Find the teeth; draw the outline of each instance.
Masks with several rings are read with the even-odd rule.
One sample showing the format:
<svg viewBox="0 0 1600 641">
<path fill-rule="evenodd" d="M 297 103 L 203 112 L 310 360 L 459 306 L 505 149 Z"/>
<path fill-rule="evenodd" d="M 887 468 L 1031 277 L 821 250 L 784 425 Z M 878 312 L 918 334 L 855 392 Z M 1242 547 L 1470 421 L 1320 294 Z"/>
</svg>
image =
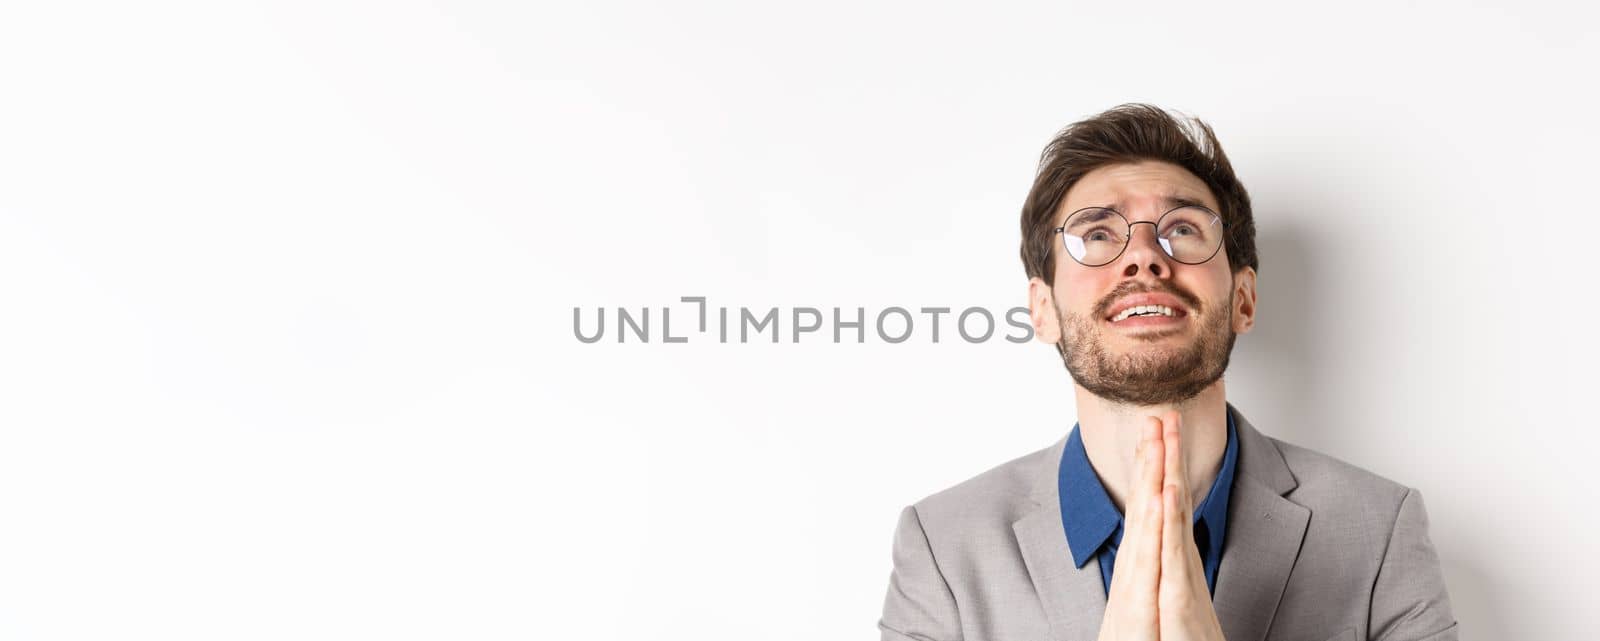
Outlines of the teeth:
<svg viewBox="0 0 1600 641">
<path fill-rule="evenodd" d="M 1112 322 L 1119 322 L 1133 315 L 1146 314 L 1158 314 L 1166 316 L 1175 316 L 1174 311 L 1169 307 L 1158 305 L 1142 305 L 1128 308 L 1124 310 L 1112 319 Z"/>
</svg>

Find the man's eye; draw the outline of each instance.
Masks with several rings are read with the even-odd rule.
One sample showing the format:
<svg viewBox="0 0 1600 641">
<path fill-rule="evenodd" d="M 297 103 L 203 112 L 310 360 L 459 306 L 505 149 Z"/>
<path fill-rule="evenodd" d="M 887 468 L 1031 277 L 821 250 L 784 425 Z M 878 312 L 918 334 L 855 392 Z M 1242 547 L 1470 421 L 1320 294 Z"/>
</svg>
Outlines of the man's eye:
<svg viewBox="0 0 1600 641">
<path fill-rule="evenodd" d="M 1084 240 L 1089 241 L 1108 241 L 1112 239 L 1111 235 L 1108 231 L 1102 230 L 1093 230 L 1083 236 Z"/>
<path fill-rule="evenodd" d="M 1168 231 L 1168 236 L 1192 235 L 1198 233 L 1191 225 L 1183 224 L 1174 227 Z"/>
</svg>

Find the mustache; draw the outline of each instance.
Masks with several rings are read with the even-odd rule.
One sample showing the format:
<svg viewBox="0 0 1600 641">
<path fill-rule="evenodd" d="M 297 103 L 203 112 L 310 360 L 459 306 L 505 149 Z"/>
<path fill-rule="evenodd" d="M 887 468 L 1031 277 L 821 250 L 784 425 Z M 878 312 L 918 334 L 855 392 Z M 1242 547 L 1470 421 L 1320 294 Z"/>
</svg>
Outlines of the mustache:
<svg viewBox="0 0 1600 641">
<path fill-rule="evenodd" d="M 1197 311 L 1201 309 L 1201 304 L 1198 297 L 1169 284 L 1154 285 L 1132 281 L 1126 281 L 1120 284 L 1098 302 L 1096 306 L 1096 318 L 1103 318 L 1109 315 L 1112 306 L 1118 300 L 1124 297 L 1135 294 L 1160 293 L 1169 295 L 1178 299 L 1191 309 Z"/>
</svg>

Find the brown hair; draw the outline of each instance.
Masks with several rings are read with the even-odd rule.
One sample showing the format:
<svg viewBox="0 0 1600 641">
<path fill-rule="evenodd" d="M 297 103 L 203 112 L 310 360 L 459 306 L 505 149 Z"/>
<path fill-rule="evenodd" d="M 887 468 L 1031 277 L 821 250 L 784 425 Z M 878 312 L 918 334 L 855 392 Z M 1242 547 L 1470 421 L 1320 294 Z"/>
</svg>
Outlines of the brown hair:
<svg viewBox="0 0 1600 641">
<path fill-rule="evenodd" d="M 1182 167 L 1204 182 L 1218 202 L 1226 235 L 1224 241 L 1229 264 L 1235 273 L 1247 266 L 1259 271 L 1253 219 L 1248 193 L 1236 176 L 1211 127 L 1197 118 L 1179 119 L 1160 108 L 1147 104 L 1129 102 L 1063 128 L 1042 152 L 1037 175 L 1024 203 L 1021 219 L 1022 236 L 1021 257 L 1029 277 L 1040 277 L 1047 284 L 1053 285 L 1055 252 L 1051 252 L 1055 214 L 1070 188 L 1091 170 L 1110 164 L 1146 160 L 1163 161 Z"/>
</svg>

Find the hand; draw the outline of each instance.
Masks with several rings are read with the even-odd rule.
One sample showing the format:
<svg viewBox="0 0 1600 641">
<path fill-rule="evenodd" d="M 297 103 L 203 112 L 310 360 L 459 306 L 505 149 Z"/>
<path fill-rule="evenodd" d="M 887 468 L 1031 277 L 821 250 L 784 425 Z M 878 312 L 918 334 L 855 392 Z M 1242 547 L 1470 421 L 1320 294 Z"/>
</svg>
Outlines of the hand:
<svg viewBox="0 0 1600 641">
<path fill-rule="evenodd" d="M 1166 451 L 1162 446 L 1161 422 L 1152 416 L 1141 431 L 1141 438 L 1136 450 L 1137 479 L 1125 509 L 1124 532 L 1108 593 L 1107 606 L 1098 635 L 1099 641 L 1159 641 L 1163 632 L 1158 614 L 1158 600 L 1160 593 L 1163 525 L 1162 484 Z"/>
<path fill-rule="evenodd" d="M 1182 455 L 1179 414 L 1174 411 L 1166 414 L 1162 422 L 1163 471 L 1160 575 L 1158 591 L 1159 631 L 1161 641 L 1225 641 L 1210 597 L 1203 565 L 1194 541 L 1192 494 L 1188 485 L 1186 463 Z"/>
</svg>

